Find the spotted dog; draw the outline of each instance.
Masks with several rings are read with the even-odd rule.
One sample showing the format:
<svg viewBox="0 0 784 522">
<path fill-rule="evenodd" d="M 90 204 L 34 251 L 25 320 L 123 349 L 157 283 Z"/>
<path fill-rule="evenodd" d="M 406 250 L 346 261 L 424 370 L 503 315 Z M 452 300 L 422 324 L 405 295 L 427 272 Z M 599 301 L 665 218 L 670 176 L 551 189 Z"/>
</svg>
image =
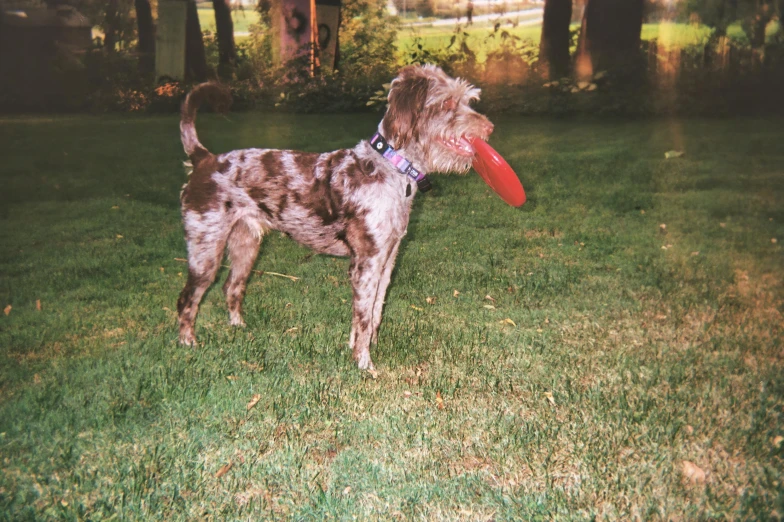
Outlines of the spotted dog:
<svg viewBox="0 0 784 522">
<path fill-rule="evenodd" d="M 247 280 L 258 253 L 262 237 L 269 230 L 279 230 L 318 253 L 350 257 L 350 276 L 353 292 L 353 314 L 349 343 L 359 369 L 374 370 L 369 348 L 376 341 L 385 296 L 402 237 L 406 234 L 413 198 L 418 191 L 429 189 L 428 172 L 468 172 L 474 155 L 470 138 L 487 139 L 494 127 L 488 119 L 471 108 L 470 103 L 478 99 L 481 91 L 463 80 L 450 77 L 436 66 L 405 66 L 391 83 L 387 110 L 374 135 L 351 148 L 322 153 L 254 148 L 213 155 L 199 141 L 194 124 L 197 108 L 205 101 L 220 105 L 230 100 L 226 88 L 214 82 L 198 85 L 188 94 L 182 106 L 180 127 L 183 146 L 194 168 L 180 196 L 188 254 L 188 279 L 178 301 L 180 343 L 195 346 L 194 325 L 200 301 L 215 278 L 226 250 L 232 267 L 223 288 L 232 325 L 243 325 L 242 306 Z"/>
</svg>

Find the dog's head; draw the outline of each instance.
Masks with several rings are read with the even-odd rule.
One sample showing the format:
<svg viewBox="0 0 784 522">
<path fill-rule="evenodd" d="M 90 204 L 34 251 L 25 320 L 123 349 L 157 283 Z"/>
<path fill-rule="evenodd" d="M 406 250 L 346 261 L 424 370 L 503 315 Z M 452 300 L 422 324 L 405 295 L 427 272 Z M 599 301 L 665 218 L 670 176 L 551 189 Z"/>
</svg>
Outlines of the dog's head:
<svg viewBox="0 0 784 522">
<path fill-rule="evenodd" d="M 479 99 L 480 90 L 462 79 L 451 78 L 435 65 L 406 66 L 392 82 L 388 98 L 388 108 L 381 125 L 382 133 L 394 148 L 402 151 L 407 158 L 419 163 L 429 172 L 468 172 L 475 154 L 469 140 L 474 137 L 486 140 L 492 132 L 494 126 L 485 116 L 478 113 L 470 107 L 470 103 Z"/>
</svg>

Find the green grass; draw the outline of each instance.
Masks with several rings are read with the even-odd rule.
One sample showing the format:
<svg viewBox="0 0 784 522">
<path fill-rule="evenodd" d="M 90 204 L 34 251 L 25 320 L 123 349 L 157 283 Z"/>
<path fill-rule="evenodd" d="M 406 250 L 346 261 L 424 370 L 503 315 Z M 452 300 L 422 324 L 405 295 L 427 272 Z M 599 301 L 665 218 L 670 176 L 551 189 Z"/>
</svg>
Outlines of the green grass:
<svg viewBox="0 0 784 522">
<path fill-rule="evenodd" d="M 510 161 L 525 185 L 530 199 L 520 210 L 506 206 L 474 175 L 435 178 L 434 193 L 418 196 L 390 289 L 378 347 L 372 351 L 381 375 L 375 380 L 356 371 L 347 349 L 351 297 L 347 260 L 315 255 L 273 232 L 266 238 L 256 268 L 297 276 L 298 282 L 268 275 L 252 276 L 246 301 L 247 329 L 230 328 L 218 283 L 206 297 L 196 329 L 204 345 L 194 350 L 176 345 L 175 307 L 186 269 L 177 195 L 185 178 L 175 117 L 6 117 L 0 120 L 3 166 L 0 172 L 0 307 L 12 306 L 0 319 L 0 520 L 363 519 L 480 520 L 697 519 L 763 519 L 784 509 L 782 333 L 784 208 L 784 124 L 775 120 L 567 121 L 498 117 L 492 144 Z M 350 145 L 374 132 L 378 116 L 232 114 L 229 120 L 205 114 L 198 120 L 202 141 L 215 151 L 255 145 L 323 150 Z M 691 480 L 682 472 L 689 461 L 708 474 L 703 482 Z M 664 160 L 665 150 L 685 149 L 683 158 Z M 245 407 L 256 393 L 261 397 L 253 409 Z"/>
<path fill-rule="evenodd" d="M 232 10 L 232 17 L 235 32 L 250 32 L 250 26 L 259 22 L 260 18 L 259 14 L 255 9 L 249 8 L 241 10 Z M 216 29 L 214 10 L 210 7 L 208 8 L 199 8 L 198 11 L 200 25 L 202 30 L 209 30 L 215 33 Z"/>
<path fill-rule="evenodd" d="M 657 38 L 660 45 L 669 48 L 700 48 L 706 44 L 713 30 L 706 26 L 690 24 L 668 23 L 658 23 L 654 24 L 642 24 L 641 39 L 647 41 Z M 424 48 L 432 50 L 447 48 L 454 33 L 454 27 L 406 27 L 399 30 L 397 46 L 399 51 L 404 52 L 412 48 L 414 43 L 421 43 Z M 493 35 L 493 23 L 476 23 L 473 27 L 464 28 L 469 35 L 467 42 L 469 48 L 477 53 L 479 61 L 483 62 L 487 53 L 501 45 L 501 38 Z M 501 29 L 527 43 L 526 45 L 535 50 L 538 46 L 541 34 L 541 26 L 531 26 L 515 27 L 505 24 Z M 740 25 L 734 24 L 728 28 L 728 35 L 736 45 L 747 46 L 748 40 Z M 772 22 L 767 29 L 768 38 L 772 39 L 779 30 L 778 23 Z M 572 30 L 579 30 L 579 24 L 572 24 Z M 576 50 L 573 45 L 572 54 Z"/>
</svg>

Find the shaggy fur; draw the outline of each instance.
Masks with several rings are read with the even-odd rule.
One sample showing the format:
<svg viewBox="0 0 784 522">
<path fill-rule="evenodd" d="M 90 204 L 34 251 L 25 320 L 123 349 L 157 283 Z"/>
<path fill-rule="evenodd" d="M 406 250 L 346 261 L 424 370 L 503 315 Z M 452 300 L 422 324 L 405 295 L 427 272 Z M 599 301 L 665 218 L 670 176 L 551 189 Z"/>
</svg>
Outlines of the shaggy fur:
<svg viewBox="0 0 784 522">
<path fill-rule="evenodd" d="M 376 339 L 386 292 L 401 240 L 406 230 L 416 185 L 363 140 L 353 148 L 319 154 L 275 149 L 245 149 L 214 155 L 198 141 L 194 123 L 197 107 L 203 102 L 224 103 L 229 95 L 219 84 L 209 83 L 197 86 L 184 100 L 180 127 L 183 146 L 194 168 L 180 196 L 188 251 L 189 278 L 178 300 L 180 343 L 195 345 L 194 324 L 202 296 L 213 281 L 227 249 L 232 268 L 223 287 L 232 325 L 244 325 L 241 309 L 246 286 L 263 235 L 269 230 L 279 230 L 319 253 L 351 257 L 350 276 L 353 292 L 353 314 L 349 345 L 360 369 L 373 369 L 369 348 Z M 387 111 L 377 130 L 420 172 L 468 172 L 474 155 L 467 138 L 487 139 L 494 125 L 468 105 L 478 98 L 480 91 L 461 79 L 452 79 L 435 66 L 410 66 L 402 69 L 390 88 Z"/>
</svg>

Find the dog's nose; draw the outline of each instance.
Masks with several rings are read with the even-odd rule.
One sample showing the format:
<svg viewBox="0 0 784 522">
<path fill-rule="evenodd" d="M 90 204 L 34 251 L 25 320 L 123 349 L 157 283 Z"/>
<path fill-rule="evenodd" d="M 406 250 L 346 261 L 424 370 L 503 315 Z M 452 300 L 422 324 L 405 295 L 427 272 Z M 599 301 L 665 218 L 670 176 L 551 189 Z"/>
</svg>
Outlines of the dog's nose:
<svg viewBox="0 0 784 522">
<path fill-rule="evenodd" d="M 485 120 L 485 126 L 484 130 L 486 135 L 489 136 L 493 133 L 493 129 L 496 127 L 491 122 L 490 124 L 490 120 Z"/>
<path fill-rule="evenodd" d="M 485 137 L 489 136 L 493 131 L 494 130 L 494 126 L 490 121 L 485 118 L 483 122 L 482 123 L 482 130 Z"/>
</svg>

